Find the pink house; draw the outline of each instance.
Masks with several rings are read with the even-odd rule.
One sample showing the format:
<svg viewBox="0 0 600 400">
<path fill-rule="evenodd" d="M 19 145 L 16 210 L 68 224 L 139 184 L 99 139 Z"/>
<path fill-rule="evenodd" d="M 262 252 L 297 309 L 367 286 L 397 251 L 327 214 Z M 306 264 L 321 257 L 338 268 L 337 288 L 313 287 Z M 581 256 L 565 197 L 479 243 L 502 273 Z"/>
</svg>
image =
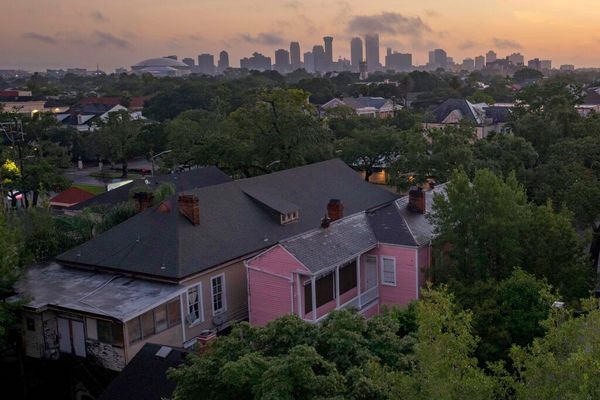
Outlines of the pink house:
<svg viewBox="0 0 600 400">
<path fill-rule="evenodd" d="M 380 207 L 347 216 L 343 216 L 343 203 L 339 200 L 331 200 L 327 207 L 327 216 L 319 227 L 280 242 L 245 262 L 247 271 L 249 318 L 251 324 L 261 325 L 286 314 L 295 314 L 308 321 L 319 322 L 332 310 L 354 307 L 367 317 L 378 313 L 381 306 L 404 305 L 418 298 L 420 289 L 425 283 L 425 273 L 430 264 L 430 252 L 433 227 L 425 215 L 431 208 L 434 193 L 444 194 L 444 185 L 429 191 L 412 190 L 409 195 Z"/>
</svg>

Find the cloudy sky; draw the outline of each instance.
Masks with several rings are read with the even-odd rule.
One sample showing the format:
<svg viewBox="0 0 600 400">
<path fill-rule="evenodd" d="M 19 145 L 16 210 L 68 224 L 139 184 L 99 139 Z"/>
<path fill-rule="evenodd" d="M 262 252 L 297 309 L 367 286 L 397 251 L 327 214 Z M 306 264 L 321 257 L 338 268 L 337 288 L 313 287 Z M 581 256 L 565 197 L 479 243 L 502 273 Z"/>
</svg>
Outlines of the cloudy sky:
<svg viewBox="0 0 600 400">
<path fill-rule="evenodd" d="M 276 48 L 288 48 L 291 40 L 299 41 L 303 52 L 322 42 L 321 38 L 326 35 L 334 36 L 334 58 L 341 56 L 349 57 L 349 41 L 352 36 L 373 32 L 380 33 L 381 55 L 385 54 L 385 46 L 404 52 L 412 52 L 414 63 L 426 63 L 427 51 L 441 46 L 457 61 L 495 49 L 501 56 L 520 51 L 527 59 L 536 57 L 553 59 L 554 65 L 572 63 L 579 67 L 600 65 L 600 8 L 597 0 L 375 0 L 112 0 L 92 1 L 70 0 L 0 0 L 0 8 L 4 17 L 0 29 L 0 68 L 23 68 L 40 71 L 46 68 L 73 67 L 99 68 L 110 71 L 117 67 L 127 67 L 145 58 L 175 54 L 181 58 L 194 57 L 205 52 L 217 54 L 225 48 L 229 52 L 232 66 L 239 66 L 239 59 L 257 50 L 272 57 Z"/>
</svg>

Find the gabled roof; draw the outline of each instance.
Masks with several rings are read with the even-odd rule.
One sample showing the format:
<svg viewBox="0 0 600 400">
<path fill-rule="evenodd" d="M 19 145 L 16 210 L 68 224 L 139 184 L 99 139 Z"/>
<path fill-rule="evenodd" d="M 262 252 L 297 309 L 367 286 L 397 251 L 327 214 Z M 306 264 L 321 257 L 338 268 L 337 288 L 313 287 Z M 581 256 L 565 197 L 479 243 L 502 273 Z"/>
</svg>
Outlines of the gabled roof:
<svg viewBox="0 0 600 400">
<path fill-rule="evenodd" d="M 350 260 L 374 247 L 378 242 L 371 228 L 365 213 L 359 213 L 334 222 L 327 228 L 318 228 L 293 238 L 281 242 L 285 249 L 289 252 L 311 271 L 315 273 L 332 266 L 339 265 Z"/>
<path fill-rule="evenodd" d="M 169 197 L 167 207 L 154 207 L 137 215 L 86 243 L 59 256 L 58 261 L 86 266 L 118 270 L 173 279 L 180 279 L 228 262 L 245 257 L 267 248 L 283 240 L 311 230 L 320 225 L 330 198 L 340 199 L 343 203 L 345 211 L 349 215 L 388 203 L 398 198 L 396 194 L 364 181 L 356 172 L 340 160 L 331 160 L 247 179 L 186 191 L 199 199 L 200 225 L 193 225 L 178 211 L 177 196 Z M 258 190 L 267 190 L 277 193 L 280 199 L 298 206 L 302 210 L 298 221 L 284 225 L 272 217 L 262 204 L 244 192 Z"/>
<path fill-rule="evenodd" d="M 79 188 L 75 187 L 71 187 L 60 193 L 56 195 L 50 199 L 50 203 L 53 204 L 66 206 L 70 206 L 84 201 L 93 198 L 94 194 Z"/>
<path fill-rule="evenodd" d="M 156 400 L 166 399 L 171 397 L 176 385 L 174 381 L 168 379 L 167 374 L 168 368 L 174 368 L 180 365 L 184 362 L 188 352 L 182 349 L 172 348 L 166 357 L 157 356 L 157 352 L 165 346 L 150 343 L 146 343 L 115 379 L 111 383 L 98 400 L 128 400 L 133 399 Z"/>
<path fill-rule="evenodd" d="M 435 118 L 435 123 L 455 123 L 464 118 L 478 125 L 483 124 L 485 115 L 471 103 L 465 99 L 448 99 L 432 111 Z M 445 122 L 449 116 L 453 116 L 456 118 L 450 118 L 452 121 Z"/>
<path fill-rule="evenodd" d="M 337 107 L 341 105 L 345 105 L 350 107 L 356 110 L 358 109 L 371 108 L 375 110 L 378 110 L 392 101 L 381 97 L 377 97 L 361 96 L 359 97 L 353 97 L 335 98 L 326 103 L 322 105 L 322 108 L 325 109 Z"/>
<path fill-rule="evenodd" d="M 119 203 L 126 202 L 130 197 L 130 191 L 134 188 L 142 186 L 154 191 L 161 183 L 169 183 L 174 185 L 177 192 L 224 183 L 232 181 L 230 177 L 228 176 L 218 168 L 213 166 L 209 166 L 186 171 L 137 179 L 130 183 L 109 191 L 100 194 L 88 200 L 69 208 L 71 210 L 81 210 L 88 207 L 104 205 L 115 205 Z"/>
<path fill-rule="evenodd" d="M 441 185 L 432 190 L 424 191 L 426 208 L 426 214 L 417 213 L 408 209 L 409 196 L 403 197 L 381 207 L 348 216 L 332 223 L 328 228 L 317 228 L 279 243 L 312 273 L 316 274 L 347 262 L 368 251 L 378 244 L 390 244 L 416 248 L 428 244 L 434 236 L 434 227 L 426 215 L 431 211 L 433 204 L 433 199 L 436 194 L 445 195 L 445 185 Z"/>
</svg>

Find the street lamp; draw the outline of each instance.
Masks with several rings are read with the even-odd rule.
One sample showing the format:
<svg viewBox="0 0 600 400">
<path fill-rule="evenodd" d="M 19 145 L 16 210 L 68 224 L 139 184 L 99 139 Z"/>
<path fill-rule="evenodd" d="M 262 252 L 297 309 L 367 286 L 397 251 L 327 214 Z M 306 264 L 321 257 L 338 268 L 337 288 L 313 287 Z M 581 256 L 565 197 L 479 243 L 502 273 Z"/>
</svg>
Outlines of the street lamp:
<svg viewBox="0 0 600 400">
<path fill-rule="evenodd" d="M 159 153 L 155 155 L 151 156 L 151 166 L 152 164 L 151 171 L 151 176 L 154 177 L 154 173 L 155 167 L 154 159 L 165 154 L 172 152 L 172 150 L 166 150 L 164 151 Z"/>
</svg>

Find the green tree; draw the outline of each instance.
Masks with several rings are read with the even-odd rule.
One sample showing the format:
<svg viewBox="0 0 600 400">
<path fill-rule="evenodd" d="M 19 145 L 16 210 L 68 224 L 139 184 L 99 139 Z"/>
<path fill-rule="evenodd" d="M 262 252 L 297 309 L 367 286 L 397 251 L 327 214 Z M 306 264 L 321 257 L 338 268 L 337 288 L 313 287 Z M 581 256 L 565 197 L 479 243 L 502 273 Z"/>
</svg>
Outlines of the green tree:
<svg viewBox="0 0 600 400">
<path fill-rule="evenodd" d="M 374 173 L 377 167 L 385 167 L 390 164 L 399 150 L 399 138 L 398 133 L 394 128 L 388 127 L 381 127 L 375 130 L 354 130 L 350 136 L 336 142 L 336 146 L 340 151 L 341 158 L 348 164 L 357 168 L 365 173 L 364 181 L 369 181 L 370 176 Z"/>
<path fill-rule="evenodd" d="M 410 373 L 398 377 L 394 386 L 394 398 L 411 399 L 487 399 L 494 398 L 494 394 L 498 392 L 499 386 L 494 378 L 486 375 L 477 365 L 477 359 L 473 357 L 478 341 L 471 331 L 472 314 L 455 307 L 453 295 L 444 289 L 436 291 L 428 290 L 423 292 L 422 300 L 417 305 L 417 343 L 415 347 L 415 369 Z"/>
<path fill-rule="evenodd" d="M 127 110 L 120 111 L 109 113 L 108 118 L 102 125 L 100 132 L 94 132 L 99 136 L 99 140 L 102 146 L 102 155 L 106 158 L 121 163 L 122 167 L 122 177 L 126 178 L 128 174 L 128 160 L 135 156 L 141 155 L 143 151 L 140 139 L 141 127 L 141 121 L 133 119 Z"/>
<path fill-rule="evenodd" d="M 530 347 L 516 346 L 511 353 L 516 370 L 514 387 L 516 399 L 591 399 L 600 397 L 600 304 L 597 298 L 584 301 L 582 309 L 577 317 L 570 309 L 553 309 L 545 325 L 547 332 L 544 337 L 536 339 Z"/>
</svg>

